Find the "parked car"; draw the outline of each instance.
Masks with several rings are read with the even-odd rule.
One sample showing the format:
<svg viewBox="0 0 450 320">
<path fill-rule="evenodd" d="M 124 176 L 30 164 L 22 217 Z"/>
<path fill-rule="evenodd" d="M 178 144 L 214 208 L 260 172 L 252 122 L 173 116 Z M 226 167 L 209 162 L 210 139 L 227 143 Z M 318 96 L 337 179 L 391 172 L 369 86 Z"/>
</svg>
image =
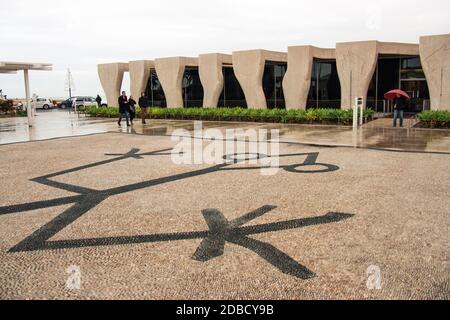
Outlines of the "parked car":
<svg viewBox="0 0 450 320">
<path fill-rule="evenodd" d="M 89 106 L 97 106 L 97 103 L 94 97 L 84 96 L 79 96 L 77 97 L 73 97 L 61 102 L 58 106 L 59 107 L 63 109 L 68 108 L 72 108 L 73 106 L 73 99 L 76 99 L 76 107 L 82 109 Z"/>
<path fill-rule="evenodd" d="M 47 110 L 53 107 L 54 107 L 53 101 L 47 98 L 36 98 L 36 101 L 31 100 L 32 105 L 33 104 L 35 103 L 35 108 L 38 109 L 42 109 Z"/>
<path fill-rule="evenodd" d="M 67 99 L 63 101 L 58 104 L 58 108 L 60 108 L 64 109 L 72 106 L 72 102 L 70 98 L 68 99 Z"/>
</svg>

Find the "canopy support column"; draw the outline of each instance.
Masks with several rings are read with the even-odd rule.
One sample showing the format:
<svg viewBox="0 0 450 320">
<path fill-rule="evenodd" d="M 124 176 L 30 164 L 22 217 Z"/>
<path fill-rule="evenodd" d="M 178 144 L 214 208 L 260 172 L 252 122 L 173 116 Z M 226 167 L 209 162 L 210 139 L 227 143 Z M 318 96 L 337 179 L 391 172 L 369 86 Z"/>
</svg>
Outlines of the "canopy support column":
<svg viewBox="0 0 450 320">
<path fill-rule="evenodd" d="M 26 106 L 28 121 L 28 126 L 31 127 L 32 127 L 33 123 L 33 111 L 31 110 L 30 95 L 29 76 L 29 74 L 28 69 L 24 69 L 24 76 L 25 88 L 26 102 Z"/>
</svg>

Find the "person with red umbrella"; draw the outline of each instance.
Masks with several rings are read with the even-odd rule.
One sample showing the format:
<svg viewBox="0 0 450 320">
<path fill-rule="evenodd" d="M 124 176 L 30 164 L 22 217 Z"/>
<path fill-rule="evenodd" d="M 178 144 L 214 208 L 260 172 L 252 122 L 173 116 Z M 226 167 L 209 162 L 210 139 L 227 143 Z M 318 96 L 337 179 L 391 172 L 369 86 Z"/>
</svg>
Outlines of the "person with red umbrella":
<svg viewBox="0 0 450 320">
<path fill-rule="evenodd" d="M 397 125 L 397 120 L 400 119 L 400 127 L 403 127 L 404 115 L 404 110 L 406 106 L 407 102 L 405 101 L 410 100 L 410 99 L 409 95 L 405 92 L 401 90 L 397 89 L 398 90 L 392 90 L 385 94 L 385 98 L 388 100 L 394 100 L 394 115 L 393 126 L 396 127 Z"/>
</svg>

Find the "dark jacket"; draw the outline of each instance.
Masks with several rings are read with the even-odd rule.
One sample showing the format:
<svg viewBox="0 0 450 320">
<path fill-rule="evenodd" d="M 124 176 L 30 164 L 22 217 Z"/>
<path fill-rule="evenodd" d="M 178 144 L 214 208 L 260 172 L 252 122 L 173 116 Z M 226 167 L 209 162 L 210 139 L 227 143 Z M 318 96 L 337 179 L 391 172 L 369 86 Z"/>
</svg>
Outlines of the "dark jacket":
<svg viewBox="0 0 450 320">
<path fill-rule="evenodd" d="M 406 107 L 406 99 L 403 97 L 399 97 L 401 98 L 396 98 L 394 101 L 394 103 L 395 109 L 401 111 L 399 110 L 404 110 Z"/>
<path fill-rule="evenodd" d="M 122 113 L 128 112 L 128 100 L 127 96 L 123 97 L 122 94 L 118 99 L 119 108 L 119 112 Z"/>
<path fill-rule="evenodd" d="M 98 104 L 101 104 L 102 100 L 102 98 L 98 95 L 97 94 L 96 101 Z"/>
<path fill-rule="evenodd" d="M 129 111 L 135 112 L 135 109 L 136 101 L 131 98 L 128 101 Z"/>
<path fill-rule="evenodd" d="M 149 107 L 149 100 L 146 96 L 142 97 L 142 95 L 139 99 L 139 105 L 141 108 L 145 108 Z"/>
</svg>

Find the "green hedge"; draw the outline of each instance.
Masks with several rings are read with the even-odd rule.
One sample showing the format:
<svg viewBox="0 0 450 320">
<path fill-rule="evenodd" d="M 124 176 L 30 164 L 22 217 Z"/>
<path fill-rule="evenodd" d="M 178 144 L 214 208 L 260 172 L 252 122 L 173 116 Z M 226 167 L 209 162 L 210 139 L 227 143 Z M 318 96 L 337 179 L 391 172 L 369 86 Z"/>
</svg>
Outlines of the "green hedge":
<svg viewBox="0 0 450 320">
<path fill-rule="evenodd" d="M 16 111 L 16 117 L 27 117 L 27 111 Z"/>
<path fill-rule="evenodd" d="M 198 120 L 225 121 L 265 122 L 286 123 L 325 124 L 336 124 L 351 125 L 353 118 L 353 110 L 329 109 L 288 110 L 280 109 L 255 109 L 233 108 L 149 108 L 149 110 L 147 118 L 156 119 Z M 118 117 L 118 108 L 103 108 L 89 107 L 84 111 L 88 114 L 95 117 L 106 117 L 113 118 Z M 374 114 L 373 110 L 368 109 L 364 111 L 364 117 L 367 121 L 372 119 Z M 137 112 L 139 117 L 140 110 L 138 107 Z"/>
<path fill-rule="evenodd" d="M 420 113 L 417 116 L 423 126 L 427 127 L 432 128 L 450 128 L 450 111 L 424 111 Z"/>
</svg>

